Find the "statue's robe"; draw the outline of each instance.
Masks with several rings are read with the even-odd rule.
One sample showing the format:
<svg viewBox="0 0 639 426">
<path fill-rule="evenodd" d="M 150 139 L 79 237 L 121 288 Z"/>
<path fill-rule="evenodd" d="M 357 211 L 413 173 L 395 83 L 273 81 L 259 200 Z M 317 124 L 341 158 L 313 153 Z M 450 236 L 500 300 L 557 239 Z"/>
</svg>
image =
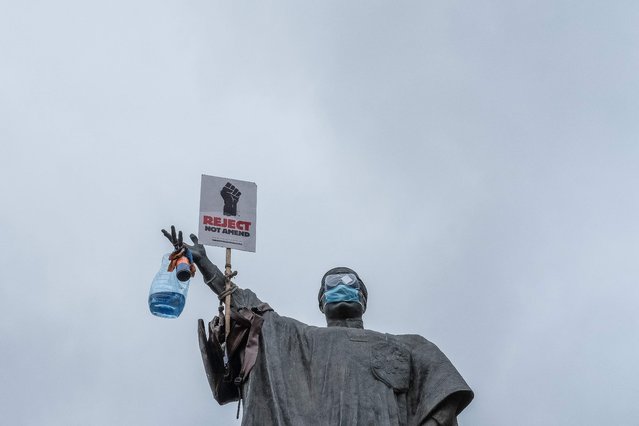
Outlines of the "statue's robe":
<svg viewBox="0 0 639 426">
<path fill-rule="evenodd" d="M 359 328 L 309 326 L 294 319 L 281 316 L 274 311 L 264 312 L 257 360 L 248 378 L 242 386 L 243 408 L 242 425 L 288 425 L 292 426 L 333 425 L 420 425 L 433 416 L 442 424 L 456 425 L 456 415 L 468 405 L 473 397 L 472 391 L 444 354 L 432 343 L 418 335 L 392 335 Z M 202 350 L 210 385 L 218 402 L 222 404 L 238 399 L 222 395 L 221 389 L 224 372 L 220 362 L 212 362 L 210 353 Z M 251 290 L 238 290 L 233 295 L 234 309 L 254 308 L 262 303 Z M 442 409 L 438 416 L 437 411 L 446 406 L 453 412 L 447 413 Z"/>
</svg>

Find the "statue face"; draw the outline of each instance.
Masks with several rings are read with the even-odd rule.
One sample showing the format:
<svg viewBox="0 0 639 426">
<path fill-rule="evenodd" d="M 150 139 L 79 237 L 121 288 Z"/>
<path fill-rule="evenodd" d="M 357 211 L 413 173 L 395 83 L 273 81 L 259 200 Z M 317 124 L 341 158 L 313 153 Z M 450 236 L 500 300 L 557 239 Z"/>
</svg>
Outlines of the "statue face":
<svg viewBox="0 0 639 426">
<path fill-rule="evenodd" d="M 364 310 L 363 306 L 357 302 L 338 302 L 334 303 L 329 303 L 324 306 L 324 313 L 327 319 L 335 320 L 346 319 L 357 319 L 362 317 Z"/>
</svg>

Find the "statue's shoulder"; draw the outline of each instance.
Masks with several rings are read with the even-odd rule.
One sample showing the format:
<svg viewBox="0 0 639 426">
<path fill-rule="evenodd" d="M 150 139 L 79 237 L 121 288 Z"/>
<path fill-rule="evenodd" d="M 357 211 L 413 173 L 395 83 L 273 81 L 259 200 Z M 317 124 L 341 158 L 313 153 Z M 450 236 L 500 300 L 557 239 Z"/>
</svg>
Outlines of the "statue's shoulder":
<svg viewBox="0 0 639 426">
<path fill-rule="evenodd" d="M 284 324 L 298 328 L 316 328 L 316 327 L 308 325 L 294 318 L 279 315 L 275 314 L 274 318 L 281 323 Z"/>
<path fill-rule="evenodd" d="M 422 359 L 426 358 L 429 359 L 447 359 L 437 345 L 422 336 L 414 334 L 406 334 L 404 335 L 396 335 L 395 338 L 403 345 L 409 349 L 413 358 Z"/>
<path fill-rule="evenodd" d="M 280 315 L 272 311 L 264 315 L 265 323 L 270 328 L 278 329 L 281 333 L 287 333 L 297 335 L 311 336 L 317 333 L 317 331 L 325 329 L 325 327 L 320 327 L 309 325 L 294 318 Z"/>
<path fill-rule="evenodd" d="M 393 336 L 401 343 L 410 347 L 431 347 L 431 346 L 436 348 L 436 345 L 422 336 L 415 334 L 403 334 Z"/>
</svg>

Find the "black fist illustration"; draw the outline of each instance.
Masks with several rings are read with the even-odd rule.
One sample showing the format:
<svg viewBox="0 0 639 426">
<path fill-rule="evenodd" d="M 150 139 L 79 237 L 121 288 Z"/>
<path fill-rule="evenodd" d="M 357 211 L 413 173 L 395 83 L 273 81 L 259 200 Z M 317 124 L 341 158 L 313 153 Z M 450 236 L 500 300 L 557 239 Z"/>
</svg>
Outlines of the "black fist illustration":
<svg viewBox="0 0 639 426">
<path fill-rule="evenodd" d="M 227 182 L 220 192 L 224 202 L 223 214 L 229 216 L 237 216 L 237 203 L 241 195 L 241 193 L 235 186 L 228 182 Z"/>
</svg>

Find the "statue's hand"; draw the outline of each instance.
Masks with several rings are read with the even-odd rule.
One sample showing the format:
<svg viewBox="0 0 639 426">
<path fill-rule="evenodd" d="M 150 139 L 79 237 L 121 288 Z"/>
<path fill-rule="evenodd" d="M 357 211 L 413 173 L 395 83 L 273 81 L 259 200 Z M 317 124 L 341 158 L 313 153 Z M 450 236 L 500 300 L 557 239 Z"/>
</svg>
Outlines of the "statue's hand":
<svg viewBox="0 0 639 426">
<path fill-rule="evenodd" d="M 194 263 L 199 265 L 201 260 L 207 257 L 205 249 L 203 245 L 198 243 L 198 238 L 193 234 L 189 234 L 193 244 L 192 246 L 184 243 L 183 240 L 182 231 L 179 231 L 176 236 L 176 231 L 174 226 L 172 225 L 170 234 L 166 230 L 162 229 L 162 232 L 165 236 L 171 243 L 173 246 L 175 251 L 185 248 L 189 250 L 192 254 Z"/>
<path fill-rule="evenodd" d="M 207 256 L 204 245 L 200 244 L 196 235 L 190 233 L 190 238 L 194 244 L 192 245 L 184 244 L 186 248 L 190 250 L 192 254 L 194 262 L 199 266 L 202 259 L 206 259 Z"/>
<path fill-rule="evenodd" d="M 180 250 L 183 246 L 182 230 L 181 232 L 180 230 L 178 234 L 176 237 L 176 232 L 175 228 L 172 224 L 171 227 L 171 234 L 170 234 L 164 229 L 161 230 L 164 236 L 170 241 L 173 246 L 175 251 L 176 251 Z"/>
<path fill-rule="evenodd" d="M 217 266 L 214 265 L 208 258 L 204 246 L 198 242 L 198 238 L 194 234 L 190 234 L 193 245 L 184 244 L 182 237 L 182 232 L 180 231 L 176 234 L 175 227 L 171 225 L 171 234 L 163 229 L 162 232 L 173 245 L 176 251 L 184 248 L 189 250 L 195 263 L 202 274 L 205 283 L 215 294 L 220 294 L 225 288 L 225 278 Z"/>
</svg>

